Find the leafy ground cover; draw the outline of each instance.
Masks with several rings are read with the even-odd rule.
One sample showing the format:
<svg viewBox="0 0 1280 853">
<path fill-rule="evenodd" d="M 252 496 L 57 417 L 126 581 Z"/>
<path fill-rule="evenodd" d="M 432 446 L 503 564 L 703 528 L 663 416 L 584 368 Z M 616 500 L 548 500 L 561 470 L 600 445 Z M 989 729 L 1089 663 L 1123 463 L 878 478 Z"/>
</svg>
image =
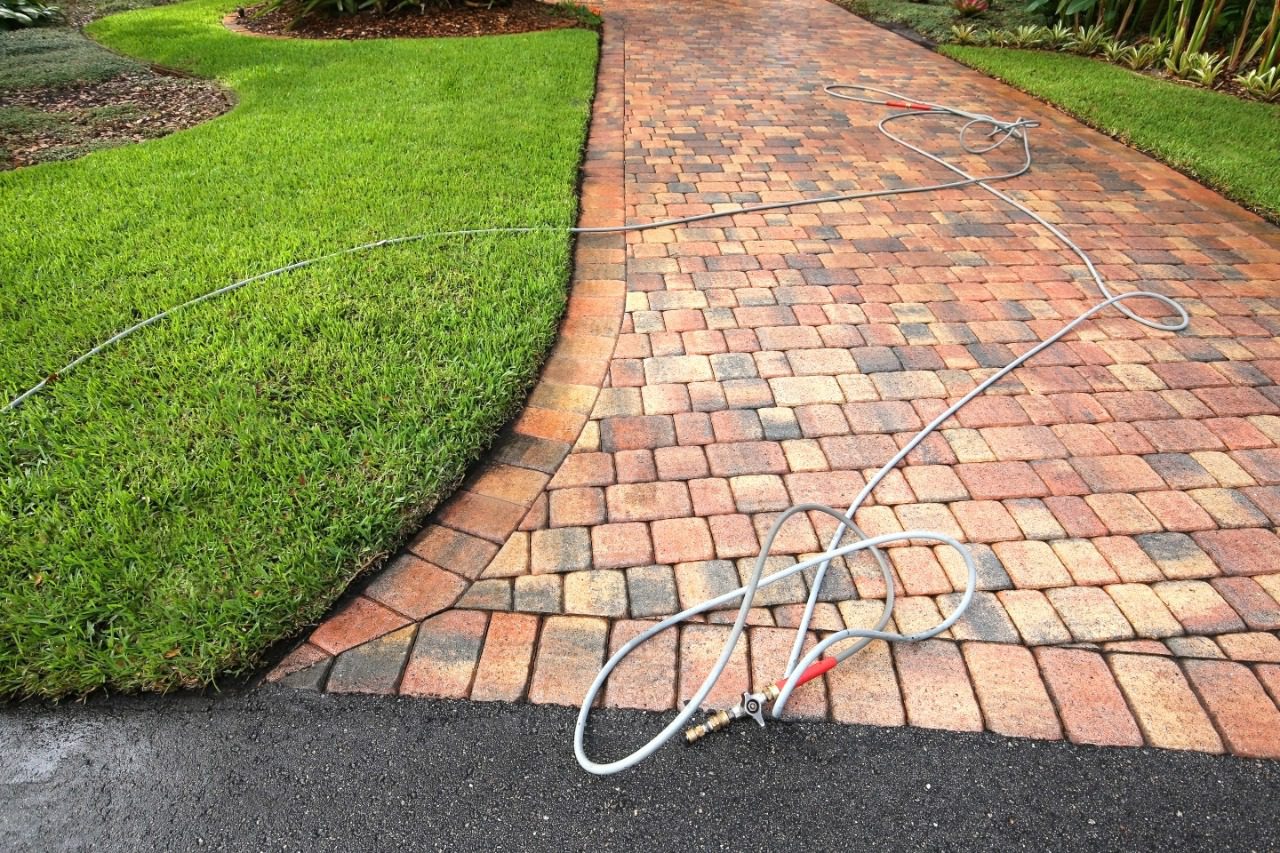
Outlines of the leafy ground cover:
<svg viewBox="0 0 1280 853">
<path fill-rule="evenodd" d="M 1026 11 L 1026 0 L 991 0 L 987 11 L 972 17 L 962 18 L 949 0 L 928 0 L 921 2 L 914 0 L 833 0 L 839 5 L 861 16 L 877 22 L 907 27 L 936 42 L 948 42 L 952 25 L 963 22 L 978 26 L 1011 27 L 1044 23 L 1044 14 Z"/>
<path fill-rule="evenodd" d="M 359 570 L 396 546 L 462 473 L 517 405 L 551 339 L 563 304 L 570 243 L 564 232 L 437 240 L 351 255 L 255 285 L 178 315 L 88 363 L 0 420 L 0 694 L 57 696 L 99 689 L 158 689 L 201 684 L 252 665 L 260 651 L 320 615 Z M 0 174 L 0 206 L 18 223 L 0 252 L 0 395 L 6 400 L 124 325 L 214 287 L 264 270 L 373 239 L 437 230 L 524 223 L 568 226 L 574 218 L 576 170 L 592 89 L 596 36 L 582 29 L 476 39 L 357 41 L 280 41 L 233 35 L 219 24 L 228 0 L 197 1 L 106 18 L 90 26 L 92 35 L 120 52 L 216 79 L 238 93 L 235 110 L 189 131 L 75 160 Z"/>
<path fill-rule="evenodd" d="M 1280 106 L 1238 99 L 1222 93 L 1171 83 L 1086 57 L 1057 53 L 948 45 L 940 48 L 943 53 L 1045 100 L 1097 128 L 1150 154 L 1280 223 L 1280 145 Z"/>
<path fill-rule="evenodd" d="M 144 63 L 120 55 L 85 37 L 77 25 L 118 7 L 153 5 L 151 0 L 88 0 L 64 7 L 62 25 L 0 31 L 0 145 L 0 168 L 71 159 L 95 150 L 156 137 L 197 124 L 229 109 L 228 93 L 214 82 L 158 73 Z"/>
</svg>

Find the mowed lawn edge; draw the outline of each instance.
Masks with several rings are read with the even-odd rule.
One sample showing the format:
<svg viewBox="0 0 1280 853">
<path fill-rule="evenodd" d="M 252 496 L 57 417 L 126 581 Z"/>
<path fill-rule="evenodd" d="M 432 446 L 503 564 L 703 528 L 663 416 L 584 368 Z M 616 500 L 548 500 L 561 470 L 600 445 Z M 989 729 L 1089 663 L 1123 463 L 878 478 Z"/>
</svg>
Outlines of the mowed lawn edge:
<svg viewBox="0 0 1280 853">
<path fill-rule="evenodd" d="M 359 572 L 399 546 L 454 486 L 520 404 L 554 338 L 568 283 L 578 170 L 593 90 L 597 36 L 585 29 L 469 39 L 345 41 L 273 40 L 234 35 L 220 25 L 228 0 L 200 0 L 105 18 L 90 27 L 91 36 L 127 55 L 218 80 L 235 92 L 237 107 L 213 121 L 162 139 L 0 175 L 0 207 L 21 225 L 0 248 L 0 391 L 6 400 L 124 326 L 220 285 L 303 259 L 381 238 L 488 226 L 551 225 L 533 234 L 437 238 L 345 256 L 249 286 L 152 326 L 89 362 L 0 420 L 0 694 L 20 697 L 195 686 L 254 667 L 264 649 L 320 616 Z"/>
<path fill-rule="evenodd" d="M 1094 59 L 1069 54 L 971 46 L 941 45 L 938 49 L 942 54 L 1046 101 L 1083 122 L 1149 154 L 1280 225 L 1280 104 L 1268 104 L 1152 77 Z"/>
</svg>

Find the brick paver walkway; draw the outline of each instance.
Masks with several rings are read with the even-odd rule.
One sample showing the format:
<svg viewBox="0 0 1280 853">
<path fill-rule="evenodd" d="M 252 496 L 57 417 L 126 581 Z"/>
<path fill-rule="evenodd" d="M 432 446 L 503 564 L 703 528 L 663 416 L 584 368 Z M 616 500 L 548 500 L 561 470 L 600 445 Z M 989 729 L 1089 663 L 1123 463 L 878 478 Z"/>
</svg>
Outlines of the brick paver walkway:
<svg viewBox="0 0 1280 853">
<path fill-rule="evenodd" d="M 1092 323 L 971 406 L 909 459 L 857 517 L 864 530 L 941 529 L 975 544 L 983 591 L 946 638 L 889 648 L 881 642 L 793 697 L 793 714 L 880 725 L 915 725 L 1115 745 L 1149 745 L 1280 758 L 1280 387 L 1280 232 L 1186 178 L 1016 92 L 816 0 L 735 0 L 673 4 L 615 0 L 608 6 L 599 91 L 585 171 L 583 223 L 639 221 L 824 192 L 935 181 L 945 176 L 874 132 L 880 110 L 824 98 L 823 81 L 864 81 L 922 98 L 1037 119 L 1034 172 L 1005 187 L 1071 232 L 1119 287 L 1143 285 L 1181 298 L 1194 318 L 1186 334 L 1156 334 L 1115 315 Z M 563 334 L 525 411 L 481 468 L 399 557 L 328 619 L 271 676 L 299 687 L 576 705 L 606 655 L 653 618 L 739 585 L 774 514 L 796 501 L 846 505 L 859 486 L 928 416 L 1098 298 L 1073 255 L 977 190 L 827 205 L 688 228 L 582 239 Z M 691 694 L 721 646 L 732 612 L 657 638 L 618 670 L 607 689 L 607 704 L 662 710 Z M 806 588 L 800 578 L 760 593 L 748 637 L 712 698 L 716 704 L 780 674 Z M 959 563 L 946 549 L 907 545 L 889 549 L 898 581 L 897 629 L 919 631 L 950 611 L 963 584 Z M 836 566 L 813 626 L 820 632 L 870 624 L 886 592 L 874 564 L 864 558 Z M 820 550 L 832 525 L 819 516 L 784 531 L 775 563 Z M 911 130 L 942 150 L 955 149 L 952 127 L 922 122 Z"/>
</svg>

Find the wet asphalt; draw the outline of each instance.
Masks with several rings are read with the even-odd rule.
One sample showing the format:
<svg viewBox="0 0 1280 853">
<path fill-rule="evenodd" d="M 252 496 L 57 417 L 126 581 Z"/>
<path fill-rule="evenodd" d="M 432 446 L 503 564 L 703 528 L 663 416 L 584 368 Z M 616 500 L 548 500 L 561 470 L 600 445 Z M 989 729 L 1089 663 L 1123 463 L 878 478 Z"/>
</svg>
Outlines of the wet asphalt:
<svg viewBox="0 0 1280 853">
<path fill-rule="evenodd" d="M 28 704 L 0 708 L 0 850 L 31 850 L 780 850 L 1280 850 L 1280 763 L 1146 749 L 1106 749 L 908 728 L 882 729 L 818 723 L 744 726 L 690 748 L 672 744 L 636 770 L 606 778 L 589 777 L 578 768 L 570 749 L 574 710 L 314 694 L 266 688 L 227 695 L 102 699 L 56 707 Z M 594 716 L 593 753 L 615 757 L 658 728 L 662 718 L 642 713 L 604 711 Z"/>
</svg>

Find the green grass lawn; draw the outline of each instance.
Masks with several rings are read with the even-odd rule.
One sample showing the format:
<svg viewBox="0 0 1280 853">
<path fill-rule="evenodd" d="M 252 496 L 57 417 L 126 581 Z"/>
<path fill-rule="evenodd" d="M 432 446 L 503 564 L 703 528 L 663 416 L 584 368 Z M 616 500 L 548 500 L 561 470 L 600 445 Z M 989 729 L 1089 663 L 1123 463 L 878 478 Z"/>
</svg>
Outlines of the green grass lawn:
<svg viewBox="0 0 1280 853">
<path fill-rule="evenodd" d="M 195 685 L 252 666 L 263 649 L 319 616 L 361 568 L 396 546 L 453 485 L 518 404 L 554 334 L 567 283 L 570 240 L 563 232 L 429 241 L 353 255 L 253 285 L 144 331 L 75 371 L 0 421 L 0 694 L 57 696 L 107 687 L 129 690 Z M 491 38 L 420 41 L 280 41 L 232 35 L 219 24 L 229 0 L 198 0 L 104 19 L 91 26 L 91 35 L 123 53 L 218 79 L 237 93 L 238 107 L 219 119 L 163 139 L 0 175 L 0 206 L 10 223 L 0 254 L 0 393 L 5 401 L 117 329 L 216 286 L 293 261 L 378 238 L 443 229 L 530 223 L 569 226 L 575 215 L 575 179 L 594 77 L 596 35 L 583 29 Z"/>
<path fill-rule="evenodd" d="M 1280 107 L 1149 77 L 1100 61 L 1068 54 L 951 45 L 940 48 L 943 53 L 1056 105 L 1081 120 L 1149 153 L 1280 224 Z"/>
</svg>

